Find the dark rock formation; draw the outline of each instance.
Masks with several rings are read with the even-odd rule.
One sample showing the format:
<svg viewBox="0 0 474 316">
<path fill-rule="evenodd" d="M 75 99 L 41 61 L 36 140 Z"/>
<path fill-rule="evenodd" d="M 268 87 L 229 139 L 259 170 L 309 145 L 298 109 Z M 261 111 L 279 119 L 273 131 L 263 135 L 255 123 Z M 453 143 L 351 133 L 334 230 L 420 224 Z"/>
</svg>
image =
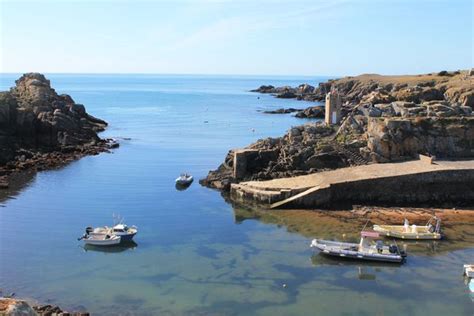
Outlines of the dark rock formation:
<svg viewBox="0 0 474 316">
<path fill-rule="evenodd" d="M 69 160 L 75 159 L 86 154 L 95 154 L 108 149 L 107 141 L 99 138 L 97 132 L 103 131 L 107 125 L 106 122 L 88 114 L 83 105 L 75 103 L 69 95 L 58 95 L 55 90 L 51 88 L 50 83 L 41 73 L 29 73 L 16 80 L 16 86 L 5 92 L 0 92 L 0 175 L 19 169 L 33 168 L 38 167 L 42 168 Z"/>
<path fill-rule="evenodd" d="M 282 108 L 275 110 L 271 110 L 263 111 L 263 113 L 268 114 L 285 114 L 302 111 L 301 109 L 290 108 L 284 109 L 286 108 Z"/>
<path fill-rule="evenodd" d="M 275 87 L 271 85 L 263 85 L 258 88 L 253 90 L 251 90 L 251 92 L 268 93 L 275 93 Z"/>
<path fill-rule="evenodd" d="M 311 107 L 301 110 L 303 109 L 287 108 L 282 108 L 275 110 L 271 110 L 263 111 L 263 113 L 268 114 L 285 114 L 297 112 L 294 117 L 303 118 L 313 118 L 324 119 L 325 113 L 324 107 L 320 106 L 313 106 L 315 107 Z"/>
<path fill-rule="evenodd" d="M 325 112 L 324 107 L 320 106 L 313 106 L 315 107 L 310 107 L 298 112 L 295 116 L 299 118 L 313 118 L 324 119 L 325 115 Z"/>
</svg>

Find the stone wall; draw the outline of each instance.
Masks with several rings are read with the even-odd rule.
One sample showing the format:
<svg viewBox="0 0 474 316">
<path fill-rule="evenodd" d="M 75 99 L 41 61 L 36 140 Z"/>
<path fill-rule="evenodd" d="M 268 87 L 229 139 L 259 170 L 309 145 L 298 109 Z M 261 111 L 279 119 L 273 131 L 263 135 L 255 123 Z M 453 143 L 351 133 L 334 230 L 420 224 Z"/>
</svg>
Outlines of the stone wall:
<svg viewBox="0 0 474 316">
<path fill-rule="evenodd" d="M 449 117 L 445 118 L 433 117 L 426 117 L 404 118 L 397 117 L 389 118 L 381 118 L 369 117 L 367 131 L 367 135 L 368 141 L 367 145 L 371 159 L 378 162 L 393 161 L 415 158 L 420 154 L 427 154 L 442 158 L 461 158 L 474 157 L 474 117 Z"/>
<path fill-rule="evenodd" d="M 449 170 L 421 173 L 409 175 L 336 183 L 307 194 L 284 205 L 283 208 L 317 208 L 332 207 L 337 204 L 352 203 L 356 203 L 403 205 L 430 204 L 428 205 L 438 206 L 445 203 L 452 205 L 459 205 L 463 203 L 471 203 L 474 199 L 474 170 L 469 169 L 465 170 Z"/>
</svg>

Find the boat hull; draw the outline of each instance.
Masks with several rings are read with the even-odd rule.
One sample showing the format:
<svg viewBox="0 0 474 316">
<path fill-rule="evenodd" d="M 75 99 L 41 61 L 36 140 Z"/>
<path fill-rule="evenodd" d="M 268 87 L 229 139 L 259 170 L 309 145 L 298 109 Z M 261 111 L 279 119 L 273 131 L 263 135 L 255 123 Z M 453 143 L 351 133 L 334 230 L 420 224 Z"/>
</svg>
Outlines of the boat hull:
<svg viewBox="0 0 474 316">
<path fill-rule="evenodd" d="M 136 234 L 137 233 L 133 233 L 129 234 L 125 234 L 123 235 L 117 234 L 117 236 L 120 236 L 122 242 L 129 242 L 133 240 L 133 239 Z"/>
<path fill-rule="evenodd" d="M 325 249 L 319 249 L 321 254 L 327 256 L 357 260 L 364 261 L 381 262 L 398 263 L 402 263 L 404 260 L 404 258 L 400 256 L 376 256 L 372 254 L 367 254 L 367 255 L 355 253 L 343 253 L 335 251 L 333 251 Z"/>
<path fill-rule="evenodd" d="M 84 242 L 86 245 L 101 246 L 114 246 L 120 244 L 121 240 L 121 238 L 119 237 L 112 237 L 114 238 L 106 239 L 86 238 L 85 237 Z"/>
<path fill-rule="evenodd" d="M 378 232 L 379 234 L 387 237 L 391 237 L 400 239 L 415 240 L 438 240 L 442 238 L 441 234 L 436 232 L 432 233 L 427 231 L 415 232 L 403 232 L 403 226 L 395 226 L 377 225 L 373 226 L 374 231 Z"/>
</svg>

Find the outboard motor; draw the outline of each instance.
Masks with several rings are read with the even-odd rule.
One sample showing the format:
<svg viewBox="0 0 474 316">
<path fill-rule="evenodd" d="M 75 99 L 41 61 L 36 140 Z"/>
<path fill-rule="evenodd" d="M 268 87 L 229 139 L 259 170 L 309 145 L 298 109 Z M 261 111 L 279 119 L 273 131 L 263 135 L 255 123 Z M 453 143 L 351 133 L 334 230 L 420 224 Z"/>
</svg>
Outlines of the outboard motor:
<svg viewBox="0 0 474 316">
<path fill-rule="evenodd" d="M 396 253 L 398 254 L 398 246 L 394 245 L 389 245 L 389 252 L 393 254 L 397 254 Z"/>
<path fill-rule="evenodd" d="M 85 234 L 79 238 L 77 239 L 80 240 L 88 238 L 89 235 L 92 231 L 93 233 L 93 227 L 86 227 L 85 232 Z"/>
<path fill-rule="evenodd" d="M 383 242 L 381 240 L 377 240 L 376 243 L 376 248 L 378 252 L 378 253 L 382 253 L 383 251 Z"/>
</svg>

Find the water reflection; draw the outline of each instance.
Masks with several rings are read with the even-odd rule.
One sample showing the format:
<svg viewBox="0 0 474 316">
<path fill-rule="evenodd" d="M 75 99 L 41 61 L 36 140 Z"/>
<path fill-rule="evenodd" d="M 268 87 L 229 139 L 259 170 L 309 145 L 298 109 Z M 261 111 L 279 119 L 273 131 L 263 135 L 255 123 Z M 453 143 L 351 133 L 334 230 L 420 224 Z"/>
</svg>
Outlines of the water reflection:
<svg viewBox="0 0 474 316">
<path fill-rule="evenodd" d="M 128 242 L 123 242 L 116 246 L 109 246 L 109 247 L 90 245 L 85 245 L 81 247 L 86 252 L 92 251 L 93 252 L 114 253 L 119 253 L 124 252 L 128 250 L 135 250 L 138 246 L 137 242 L 131 241 L 126 241 Z"/>
<path fill-rule="evenodd" d="M 393 271 L 394 268 L 398 270 L 402 265 L 401 263 L 394 263 L 374 262 L 368 261 L 362 262 L 354 259 L 346 258 L 335 258 L 326 256 L 321 253 L 316 253 L 311 256 L 311 261 L 313 265 L 317 268 L 325 270 L 325 269 L 333 267 L 338 268 L 344 267 L 349 268 L 355 272 L 357 272 L 357 278 L 362 281 L 375 281 L 377 278 L 377 274 L 382 274 L 385 270 L 389 270 Z"/>
<path fill-rule="evenodd" d="M 9 176 L 9 187 L 5 189 L 0 189 L 0 206 L 4 206 L 1 204 L 9 199 L 15 199 L 17 195 L 18 195 L 33 182 L 36 178 L 36 172 L 32 171 L 28 171 L 26 172 L 19 172 L 12 176 Z"/>
<path fill-rule="evenodd" d="M 191 183 L 187 184 L 182 184 L 176 183 L 175 186 L 176 190 L 179 191 L 184 191 L 188 189 L 190 187 Z"/>
</svg>

